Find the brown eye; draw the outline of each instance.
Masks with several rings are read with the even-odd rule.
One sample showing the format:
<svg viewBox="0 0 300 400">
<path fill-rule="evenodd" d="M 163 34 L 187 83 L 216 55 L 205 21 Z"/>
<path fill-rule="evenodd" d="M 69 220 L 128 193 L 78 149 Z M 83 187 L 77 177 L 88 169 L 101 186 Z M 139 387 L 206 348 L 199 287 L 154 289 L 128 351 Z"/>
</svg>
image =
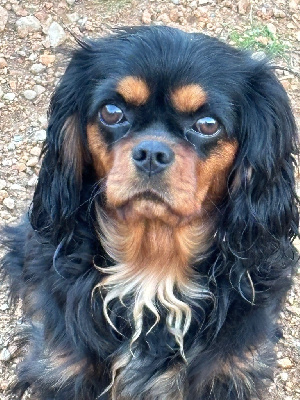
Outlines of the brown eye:
<svg viewBox="0 0 300 400">
<path fill-rule="evenodd" d="M 209 136 L 213 135 L 219 132 L 221 128 L 221 126 L 214 118 L 210 117 L 205 117 L 199 119 L 194 126 L 195 130 L 204 135 Z"/>
<path fill-rule="evenodd" d="M 100 110 L 99 115 L 102 122 L 107 125 L 114 125 L 120 123 L 124 118 L 124 114 L 122 110 L 118 107 L 112 104 L 105 104 Z"/>
</svg>

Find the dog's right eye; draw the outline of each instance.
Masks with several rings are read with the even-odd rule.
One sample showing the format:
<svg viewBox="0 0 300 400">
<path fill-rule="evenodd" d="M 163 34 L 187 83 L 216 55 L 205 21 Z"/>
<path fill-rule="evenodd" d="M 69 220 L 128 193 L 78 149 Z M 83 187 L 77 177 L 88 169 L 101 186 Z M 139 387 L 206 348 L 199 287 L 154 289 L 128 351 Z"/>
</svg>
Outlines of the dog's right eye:
<svg viewBox="0 0 300 400">
<path fill-rule="evenodd" d="M 100 121 L 106 125 L 115 125 L 120 123 L 126 121 L 126 119 L 122 110 L 118 107 L 112 104 L 106 104 L 100 109 L 99 113 Z"/>
</svg>

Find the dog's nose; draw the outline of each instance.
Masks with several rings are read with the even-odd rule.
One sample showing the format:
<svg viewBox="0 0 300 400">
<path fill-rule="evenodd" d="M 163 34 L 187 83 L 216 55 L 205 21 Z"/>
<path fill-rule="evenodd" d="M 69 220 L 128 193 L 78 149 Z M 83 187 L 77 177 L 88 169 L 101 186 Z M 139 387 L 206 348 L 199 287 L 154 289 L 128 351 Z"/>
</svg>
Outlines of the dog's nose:
<svg viewBox="0 0 300 400">
<path fill-rule="evenodd" d="M 137 168 L 145 173 L 150 176 L 161 172 L 167 168 L 171 165 L 174 159 L 174 152 L 169 146 L 162 142 L 153 140 L 144 141 L 139 144 L 135 147 L 132 152 L 132 157 L 135 164 Z"/>
</svg>

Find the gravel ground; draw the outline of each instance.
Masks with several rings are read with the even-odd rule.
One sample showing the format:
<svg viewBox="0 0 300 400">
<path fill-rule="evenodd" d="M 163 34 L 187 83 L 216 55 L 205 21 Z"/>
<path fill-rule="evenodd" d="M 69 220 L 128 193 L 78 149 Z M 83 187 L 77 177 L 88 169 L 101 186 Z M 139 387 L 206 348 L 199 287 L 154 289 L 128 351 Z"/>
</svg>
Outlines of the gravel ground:
<svg viewBox="0 0 300 400">
<path fill-rule="evenodd" d="M 263 33 L 262 27 L 267 27 L 284 49 L 279 56 L 275 55 L 274 63 L 285 69 L 278 69 L 279 78 L 290 95 L 297 121 L 300 122 L 300 7 L 299 0 L 267 0 L 263 2 L 252 0 L 168 0 L 152 0 L 148 1 L 128 0 L 65 0 L 58 2 L 34 0 L 0 0 L 0 209 L 1 224 L 15 222 L 28 206 L 36 183 L 39 167 L 39 155 L 47 123 L 47 108 L 50 96 L 66 65 L 66 56 L 59 49 L 75 46 L 71 35 L 95 37 L 109 32 L 113 27 L 125 25 L 156 24 L 165 24 L 179 27 L 187 31 L 200 31 L 219 37 L 228 42 L 233 42 L 233 31 L 238 41 L 242 43 L 244 33 L 256 26 L 260 27 L 262 34 L 257 34 L 256 41 L 263 46 L 267 46 L 272 39 Z M 300 399 L 300 337 L 299 332 L 300 310 L 300 269 L 295 279 L 295 284 L 288 297 L 286 306 L 281 316 L 281 322 L 284 329 L 284 335 L 277 347 L 278 363 L 274 381 L 266 400 L 291 400 Z M 20 311 L 9 308 L 5 283 L 0 284 L 0 400 L 9 400 L 6 390 L 14 375 L 15 361 L 12 357 L 14 349 L 9 337 L 21 321 Z"/>
</svg>

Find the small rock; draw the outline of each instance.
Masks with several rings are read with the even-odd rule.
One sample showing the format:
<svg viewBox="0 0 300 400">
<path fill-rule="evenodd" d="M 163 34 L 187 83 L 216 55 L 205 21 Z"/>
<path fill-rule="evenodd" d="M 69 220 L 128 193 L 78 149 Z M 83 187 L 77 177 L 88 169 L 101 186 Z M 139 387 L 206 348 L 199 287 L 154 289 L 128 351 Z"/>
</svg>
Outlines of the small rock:
<svg viewBox="0 0 300 400">
<path fill-rule="evenodd" d="M 9 143 L 7 147 L 7 149 L 11 151 L 15 150 L 16 147 L 14 143 Z"/>
<path fill-rule="evenodd" d="M 296 35 L 296 40 L 300 42 L 300 31 L 297 31 L 295 37 Z"/>
<path fill-rule="evenodd" d="M 17 191 L 19 192 L 22 191 L 20 192 L 27 190 L 24 187 L 19 184 L 16 184 L 16 183 L 12 185 L 11 184 L 10 189 L 15 192 Z"/>
<path fill-rule="evenodd" d="M 33 147 L 30 152 L 30 154 L 35 156 L 39 157 L 40 153 L 41 153 L 41 151 L 40 147 L 36 146 L 37 147 Z"/>
<path fill-rule="evenodd" d="M 44 54 L 40 56 L 39 60 L 43 65 L 48 66 L 54 62 L 56 57 L 54 56 L 56 55 L 50 54 Z"/>
<path fill-rule="evenodd" d="M 6 25 L 8 20 L 8 13 L 6 9 L 1 6 L 0 7 L 0 32 L 4 31 Z"/>
<path fill-rule="evenodd" d="M 44 11 L 38 11 L 33 15 L 42 23 L 44 23 L 49 17 L 48 13 L 47 13 Z"/>
<path fill-rule="evenodd" d="M 257 41 L 261 43 L 265 46 L 267 46 L 269 43 L 270 39 L 268 37 L 262 36 L 258 36 L 256 39 Z"/>
<path fill-rule="evenodd" d="M 50 44 L 50 46 L 54 47 L 58 46 L 63 43 L 66 39 L 66 35 L 64 29 L 56 22 L 52 22 L 52 23 L 49 28 L 48 33 L 48 37 Z"/>
<path fill-rule="evenodd" d="M 46 35 L 47 35 L 50 27 L 53 21 L 53 20 L 52 16 L 48 16 L 46 20 L 42 23 L 42 32 Z"/>
<path fill-rule="evenodd" d="M 198 5 L 201 6 L 208 4 L 210 2 L 207 0 L 198 0 Z"/>
<path fill-rule="evenodd" d="M 274 24 L 270 23 L 268 23 L 267 26 L 268 29 L 271 34 L 275 35 L 277 30 L 276 26 Z"/>
<path fill-rule="evenodd" d="M 41 124 L 41 128 L 46 129 L 48 124 L 48 119 L 46 115 L 42 115 L 44 116 L 40 116 L 38 119 L 39 123 Z"/>
<path fill-rule="evenodd" d="M 278 359 L 277 362 L 280 367 L 284 369 L 289 369 L 293 367 L 293 365 L 290 359 L 288 358 L 281 358 L 283 359 Z"/>
<path fill-rule="evenodd" d="M 82 27 L 84 27 L 88 20 L 88 17 L 84 17 L 82 18 L 81 18 L 78 20 L 78 24 Z"/>
<path fill-rule="evenodd" d="M 289 377 L 287 372 L 282 372 L 280 375 L 281 379 L 285 382 L 287 381 Z"/>
<path fill-rule="evenodd" d="M 36 141 L 44 141 L 46 138 L 46 130 L 44 129 L 40 129 L 42 130 L 39 130 L 34 133 L 33 140 Z"/>
<path fill-rule="evenodd" d="M 15 94 L 10 92 L 11 93 L 8 93 L 4 94 L 3 99 L 7 100 L 12 101 L 14 100 L 16 95 Z"/>
<path fill-rule="evenodd" d="M 42 72 L 46 69 L 46 66 L 42 64 L 33 64 L 31 68 L 30 67 L 30 71 L 34 74 L 37 75 Z"/>
<path fill-rule="evenodd" d="M 8 167 L 12 166 L 12 160 L 10 159 L 5 159 L 2 161 L 2 165 L 5 166 L 10 166 Z"/>
<path fill-rule="evenodd" d="M 24 97 L 28 100 L 32 100 L 36 98 L 37 94 L 34 90 L 25 90 L 23 93 Z"/>
<path fill-rule="evenodd" d="M 34 90 L 37 94 L 38 95 L 39 95 L 45 92 L 46 91 L 45 87 L 44 87 L 41 85 L 34 85 L 33 90 L 34 88 Z"/>
<path fill-rule="evenodd" d="M 9 305 L 6 303 L 2 304 L 1 303 L 0 309 L 1 311 L 5 311 L 9 309 Z"/>
<path fill-rule="evenodd" d="M 0 190 L 3 190 L 6 186 L 6 181 L 2 179 L 0 179 Z"/>
<path fill-rule="evenodd" d="M 31 53 L 29 57 L 27 58 L 31 61 L 35 61 L 37 58 L 38 57 L 36 53 Z"/>
<path fill-rule="evenodd" d="M 178 13 L 177 9 L 174 9 L 170 11 L 169 16 L 170 20 L 174 22 L 177 22 L 179 17 L 179 13 Z"/>
<path fill-rule="evenodd" d="M 33 157 L 29 159 L 26 164 L 29 167 L 35 167 L 38 163 L 39 160 L 38 157 Z"/>
<path fill-rule="evenodd" d="M 244 15 L 246 15 L 248 12 L 250 5 L 250 1 L 248 0 L 239 0 L 237 5 L 239 14 Z"/>
<path fill-rule="evenodd" d="M 3 97 L 4 93 L 1 87 L 0 88 L 0 99 Z"/>
<path fill-rule="evenodd" d="M 24 163 L 21 162 L 16 164 L 16 169 L 20 172 L 21 172 L 25 171 L 27 167 L 26 166 Z"/>
<path fill-rule="evenodd" d="M 5 190 L 1 190 L 0 193 L 0 202 L 3 202 L 4 199 L 8 197 L 8 192 Z"/>
<path fill-rule="evenodd" d="M 16 142 L 21 142 L 23 139 L 24 138 L 20 135 L 15 135 L 13 139 L 15 143 Z"/>
<path fill-rule="evenodd" d="M 85 29 L 89 31 L 93 31 L 94 27 L 93 28 L 93 23 L 91 21 L 87 21 L 85 25 Z"/>
<path fill-rule="evenodd" d="M 286 16 L 285 12 L 279 9 L 276 9 L 275 7 L 274 12 L 274 16 L 277 18 L 285 18 Z"/>
<path fill-rule="evenodd" d="M 23 17 L 28 15 L 28 12 L 22 7 L 20 5 L 14 4 L 12 7 L 13 10 L 17 16 Z"/>
<path fill-rule="evenodd" d="M 0 388 L 2 391 L 6 391 L 8 389 L 9 385 L 9 384 L 6 380 L 4 381 L 1 380 L 0 383 Z"/>
<path fill-rule="evenodd" d="M 4 179 L 0 179 L 0 190 L 3 190 L 6 186 L 6 181 Z"/>
<path fill-rule="evenodd" d="M 13 90 L 16 90 L 17 88 L 17 81 L 12 79 L 12 80 L 9 81 L 10 88 Z"/>
<path fill-rule="evenodd" d="M 286 27 L 289 29 L 295 29 L 295 25 L 293 23 L 289 22 L 290 23 L 287 23 Z"/>
<path fill-rule="evenodd" d="M 199 6 L 198 5 L 196 0 L 193 0 L 190 4 L 189 2 L 189 7 L 193 9 L 195 9 Z M 200 1 L 205 1 L 203 0 L 199 0 L 199 4 L 200 6 Z"/>
<path fill-rule="evenodd" d="M 165 13 L 161 14 L 157 19 L 157 21 L 161 21 L 163 24 L 168 25 L 166 24 L 170 23 L 170 19 L 168 15 Z"/>
<path fill-rule="evenodd" d="M 67 17 L 71 23 L 73 23 L 77 22 L 80 18 L 81 17 L 77 14 L 79 13 L 73 12 L 75 13 L 67 14 Z"/>
<path fill-rule="evenodd" d="M 293 306 L 289 306 L 287 307 L 288 311 L 289 311 L 294 314 L 298 316 L 300 316 L 300 307 Z"/>
<path fill-rule="evenodd" d="M 44 4 L 45 4 L 46 9 L 51 10 L 49 9 L 53 8 L 53 3 L 49 2 L 45 2 Z"/>
<path fill-rule="evenodd" d="M 145 10 L 142 15 L 142 20 L 143 24 L 147 25 L 151 24 L 152 21 L 151 14 L 148 10 Z"/>
<path fill-rule="evenodd" d="M 38 178 L 36 175 L 34 175 L 28 180 L 27 184 L 29 187 L 33 187 L 37 184 Z"/>
<path fill-rule="evenodd" d="M 178 5 L 180 4 L 180 0 L 171 0 L 173 4 Z"/>
<path fill-rule="evenodd" d="M 15 202 L 12 198 L 8 197 L 3 200 L 3 204 L 9 209 L 11 210 L 15 208 Z"/>
<path fill-rule="evenodd" d="M 2 69 L 6 67 L 8 66 L 6 65 L 8 65 L 6 60 L 4 59 L 6 58 L 0 57 L 0 69 Z"/>
<path fill-rule="evenodd" d="M 75 0 L 66 0 L 66 2 L 70 5 L 74 5 L 75 4 Z"/>
<path fill-rule="evenodd" d="M 298 7 L 299 3 L 299 0 L 290 0 L 289 5 L 290 10 L 292 11 L 296 11 Z"/>
<path fill-rule="evenodd" d="M 27 17 L 22 17 L 20 18 L 16 21 L 17 29 L 19 36 L 22 38 L 26 37 L 30 32 L 36 32 L 40 30 L 41 29 L 41 25 L 39 21 L 36 17 L 32 16 L 25 16 Z"/>
<path fill-rule="evenodd" d="M 10 352 L 7 348 L 3 348 L 0 354 L 0 361 L 6 362 L 10 360 L 12 356 Z"/>
</svg>

